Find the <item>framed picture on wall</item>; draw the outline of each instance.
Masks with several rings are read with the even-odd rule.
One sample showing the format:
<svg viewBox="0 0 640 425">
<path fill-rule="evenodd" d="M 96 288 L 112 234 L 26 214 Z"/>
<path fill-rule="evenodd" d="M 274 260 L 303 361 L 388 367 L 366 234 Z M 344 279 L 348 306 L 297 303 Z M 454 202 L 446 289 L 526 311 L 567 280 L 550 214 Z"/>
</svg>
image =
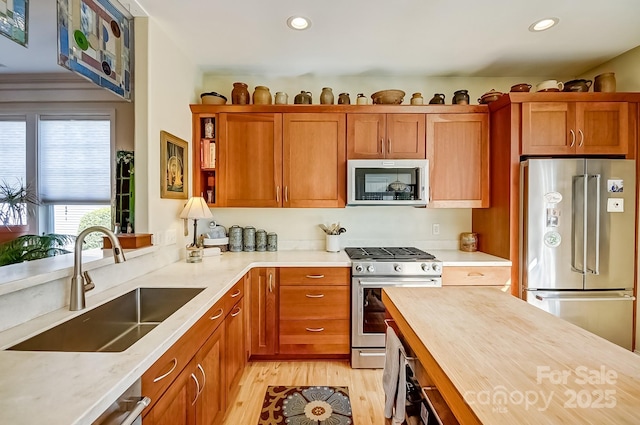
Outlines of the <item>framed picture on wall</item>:
<svg viewBox="0 0 640 425">
<path fill-rule="evenodd" d="M 161 188 L 161 198 L 184 199 L 188 199 L 188 142 L 185 141 L 165 131 L 161 131 L 160 134 L 161 147 L 160 152 Z"/>
</svg>

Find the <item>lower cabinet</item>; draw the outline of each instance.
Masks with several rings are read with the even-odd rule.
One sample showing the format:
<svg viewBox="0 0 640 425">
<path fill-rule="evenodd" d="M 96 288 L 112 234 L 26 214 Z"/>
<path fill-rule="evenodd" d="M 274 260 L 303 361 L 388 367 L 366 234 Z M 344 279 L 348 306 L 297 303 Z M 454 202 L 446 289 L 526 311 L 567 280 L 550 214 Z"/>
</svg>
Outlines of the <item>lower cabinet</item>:
<svg viewBox="0 0 640 425">
<path fill-rule="evenodd" d="M 251 350 L 250 352 L 252 356 L 260 355 L 269 356 L 276 354 L 278 341 L 278 318 L 277 314 L 278 306 L 278 296 L 279 288 L 277 270 L 276 268 L 255 268 L 250 271 L 251 275 L 250 296 L 250 316 Z"/>
<path fill-rule="evenodd" d="M 143 414 L 143 425 L 221 425 L 225 413 L 228 396 L 235 389 L 246 363 L 244 295 L 245 289 L 245 278 L 243 278 L 224 296 L 175 344 L 142 376 L 142 393 L 152 398 L 152 403 Z"/>
</svg>

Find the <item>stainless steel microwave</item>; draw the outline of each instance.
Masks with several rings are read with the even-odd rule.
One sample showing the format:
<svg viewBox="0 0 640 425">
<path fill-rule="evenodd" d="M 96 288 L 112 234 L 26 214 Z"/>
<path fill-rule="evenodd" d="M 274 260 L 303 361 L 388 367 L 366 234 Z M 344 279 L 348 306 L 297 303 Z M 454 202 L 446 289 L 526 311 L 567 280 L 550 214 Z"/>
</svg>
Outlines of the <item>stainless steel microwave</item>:
<svg viewBox="0 0 640 425">
<path fill-rule="evenodd" d="M 347 206 L 370 205 L 403 205 L 425 207 L 428 202 L 428 160 L 424 159 L 415 160 L 403 160 L 368 159 L 364 160 L 347 160 L 348 171 L 347 178 Z"/>
</svg>

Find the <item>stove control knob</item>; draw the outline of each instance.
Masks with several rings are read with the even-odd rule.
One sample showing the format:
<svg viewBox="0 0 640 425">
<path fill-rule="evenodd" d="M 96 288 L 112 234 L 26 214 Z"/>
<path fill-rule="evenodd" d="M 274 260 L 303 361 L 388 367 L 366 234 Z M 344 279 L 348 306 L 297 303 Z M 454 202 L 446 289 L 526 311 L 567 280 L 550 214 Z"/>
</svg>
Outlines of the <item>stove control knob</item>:
<svg viewBox="0 0 640 425">
<path fill-rule="evenodd" d="M 357 265 L 356 264 L 355 269 L 358 272 L 362 272 L 363 270 L 363 266 L 361 265 Z"/>
<path fill-rule="evenodd" d="M 430 269 L 430 267 L 428 263 L 423 263 L 421 266 L 421 267 L 424 272 L 428 272 Z"/>
<path fill-rule="evenodd" d="M 433 271 L 436 272 L 440 272 L 441 270 L 441 266 L 438 264 L 433 264 L 432 267 Z"/>
<path fill-rule="evenodd" d="M 373 273 L 375 270 L 373 265 L 369 265 L 368 267 L 367 265 L 367 271 L 371 273 Z"/>
<path fill-rule="evenodd" d="M 402 266 L 400 264 L 396 264 L 395 266 L 394 264 L 394 270 L 397 272 L 401 272 L 402 270 Z"/>
</svg>

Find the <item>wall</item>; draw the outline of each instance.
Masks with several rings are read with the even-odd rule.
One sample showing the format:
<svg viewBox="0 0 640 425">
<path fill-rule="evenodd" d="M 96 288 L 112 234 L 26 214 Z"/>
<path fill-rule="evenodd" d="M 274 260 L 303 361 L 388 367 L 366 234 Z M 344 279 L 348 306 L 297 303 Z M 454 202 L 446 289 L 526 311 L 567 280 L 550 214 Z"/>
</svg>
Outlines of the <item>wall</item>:
<svg viewBox="0 0 640 425">
<path fill-rule="evenodd" d="M 156 245 L 166 245 L 170 229 L 177 233 L 177 245 L 165 246 L 180 254 L 188 239 L 182 236 L 182 221 L 177 218 L 187 200 L 160 199 L 160 131 L 163 130 L 187 141 L 191 141 L 191 113 L 188 105 L 195 102 L 202 85 L 202 75 L 195 64 L 188 59 L 155 19 L 151 18 L 135 18 L 136 65 L 135 86 L 135 106 L 136 128 L 135 140 L 136 160 L 136 206 L 138 231 L 146 231 L 154 234 Z M 189 143 L 189 158 L 191 158 L 191 143 Z M 191 188 L 191 176 L 189 172 L 188 179 Z"/>
<path fill-rule="evenodd" d="M 592 79 L 597 75 L 604 72 L 615 72 L 616 76 L 616 89 L 620 92 L 640 92 L 640 46 L 639 46 L 583 74 L 580 78 Z M 636 352 L 640 355 L 640 302 L 636 301 L 636 331 L 635 342 Z M 637 278 L 637 282 L 640 282 L 640 278 Z M 640 253 L 640 249 L 636 252 Z"/>
</svg>

